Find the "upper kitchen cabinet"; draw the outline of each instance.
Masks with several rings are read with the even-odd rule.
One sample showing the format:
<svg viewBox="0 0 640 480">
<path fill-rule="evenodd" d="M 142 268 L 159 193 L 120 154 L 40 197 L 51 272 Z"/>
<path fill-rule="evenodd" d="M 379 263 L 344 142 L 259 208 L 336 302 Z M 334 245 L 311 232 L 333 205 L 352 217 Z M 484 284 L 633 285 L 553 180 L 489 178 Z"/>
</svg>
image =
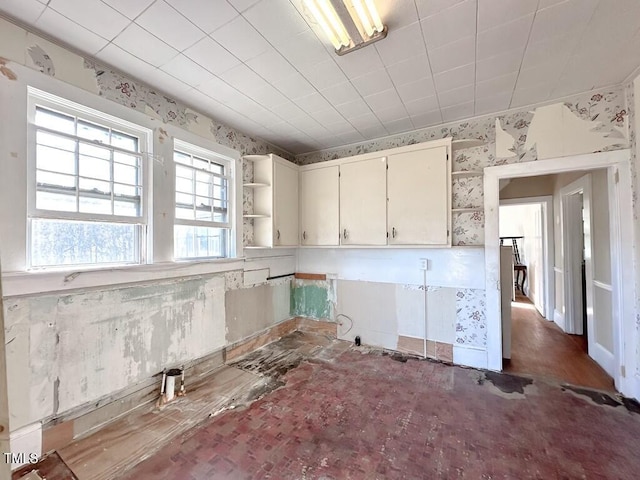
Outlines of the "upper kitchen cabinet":
<svg viewBox="0 0 640 480">
<path fill-rule="evenodd" d="M 247 247 L 262 248 L 298 246 L 298 166 L 275 155 L 248 155 L 243 157 L 245 161 L 251 161 L 253 165 L 253 181 L 244 184 L 244 188 L 253 190 L 253 212 L 246 212 L 243 217 L 253 219 L 254 225 L 254 243 Z"/>
<path fill-rule="evenodd" d="M 302 246 L 339 246 L 339 165 L 319 166 L 315 165 L 300 171 L 300 195 L 301 223 L 300 228 L 301 242 Z"/>
<path fill-rule="evenodd" d="M 451 201 L 450 188 L 451 182 L 449 162 L 450 139 L 446 142 L 440 141 L 423 144 L 425 148 L 407 151 L 405 146 L 396 153 L 389 154 L 387 177 L 388 201 L 387 219 L 388 225 L 388 245 L 410 245 L 451 246 L 450 237 Z"/>
<path fill-rule="evenodd" d="M 340 200 L 339 204 L 340 218 L 340 244 L 345 245 L 387 245 L 387 223 L 386 219 L 387 199 L 387 184 L 386 157 L 377 157 L 372 159 L 347 162 L 340 165 Z"/>
</svg>

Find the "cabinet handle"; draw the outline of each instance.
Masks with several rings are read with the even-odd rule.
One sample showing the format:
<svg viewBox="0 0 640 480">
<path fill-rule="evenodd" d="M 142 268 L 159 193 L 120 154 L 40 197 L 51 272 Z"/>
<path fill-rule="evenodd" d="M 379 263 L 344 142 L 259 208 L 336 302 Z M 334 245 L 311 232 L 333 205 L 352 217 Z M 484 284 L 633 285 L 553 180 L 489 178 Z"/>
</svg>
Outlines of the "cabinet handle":
<svg viewBox="0 0 640 480">
<path fill-rule="evenodd" d="M 344 229 L 343 232 L 343 238 L 346 240 L 348 237 L 347 229 Z"/>
<path fill-rule="evenodd" d="M 279 241 L 280 237 L 280 232 L 281 231 L 277 230 L 277 238 Z"/>
<path fill-rule="evenodd" d="M 303 231 L 303 236 L 302 234 L 303 240 L 306 240 L 306 231 Z"/>
<path fill-rule="evenodd" d="M 397 233 L 396 229 L 395 228 L 394 226 L 392 229 L 392 238 L 395 238 Z"/>
</svg>

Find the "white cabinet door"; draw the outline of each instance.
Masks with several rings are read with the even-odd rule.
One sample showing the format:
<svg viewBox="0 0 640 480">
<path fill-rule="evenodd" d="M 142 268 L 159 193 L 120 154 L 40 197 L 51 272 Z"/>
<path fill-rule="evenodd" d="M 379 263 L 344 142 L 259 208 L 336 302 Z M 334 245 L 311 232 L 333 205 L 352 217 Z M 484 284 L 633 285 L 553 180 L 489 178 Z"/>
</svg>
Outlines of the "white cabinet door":
<svg viewBox="0 0 640 480">
<path fill-rule="evenodd" d="M 448 225 L 449 212 L 449 178 L 447 166 L 447 149 L 445 146 L 392 155 L 388 159 L 388 228 L 390 245 L 449 245 Z"/>
<path fill-rule="evenodd" d="M 295 165 L 274 161 L 274 184 L 273 182 L 274 207 L 273 244 L 276 246 L 298 246 L 298 240 L 298 171 Z"/>
<path fill-rule="evenodd" d="M 301 245 L 339 245 L 339 167 L 336 165 L 327 167 L 302 171 L 300 175 L 301 205 Z"/>
<path fill-rule="evenodd" d="M 387 245 L 387 230 L 386 211 L 387 207 L 386 180 L 386 157 L 347 163 L 340 166 L 340 241 L 342 245 Z"/>
</svg>

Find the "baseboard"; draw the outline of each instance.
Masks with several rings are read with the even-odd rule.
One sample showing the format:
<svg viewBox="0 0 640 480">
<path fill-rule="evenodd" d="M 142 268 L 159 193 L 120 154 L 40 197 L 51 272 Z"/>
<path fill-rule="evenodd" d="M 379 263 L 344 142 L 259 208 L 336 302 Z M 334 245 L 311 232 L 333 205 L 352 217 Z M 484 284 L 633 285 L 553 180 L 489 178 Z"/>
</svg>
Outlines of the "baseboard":
<svg viewBox="0 0 640 480">
<path fill-rule="evenodd" d="M 224 350 L 224 362 L 227 362 L 275 341 L 284 336 L 296 330 L 298 324 L 297 317 L 295 317 L 268 327 L 246 338 L 228 345 Z"/>
<path fill-rule="evenodd" d="M 564 315 L 556 309 L 554 309 L 553 316 L 553 320 L 559 328 L 563 331 L 565 331 L 565 326 Z"/>
<path fill-rule="evenodd" d="M 486 349 L 477 347 L 457 345 L 453 345 L 453 363 L 457 365 L 469 366 L 470 367 L 485 369 L 488 367 L 488 358 Z"/>
<path fill-rule="evenodd" d="M 427 357 L 448 363 L 453 363 L 453 345 L 448 343 L 429 340 L 427 342 Z M 424 356 L 424 339 L 422 338 L 398 335 L 397 351 L 404 353 L 408 353 L 421 356 Z"/>
<path fill-rule="evenodd" d="M 589 355 L 610 375 L 615 378 L 616 373 L 615 363 L 615 359 L 614 355 L 601 345 L 597 343 L 593 342 L 593 348 Z"/>
<path fill-rule="evenodd" d="M 327 335 L 333 338 L 337 338 L 337 333 L 338 323 L 326 320 L 319 320 L 302 317 L 296 317 L 297 325 L 297 330 L 304 332 L 325 335 Z"/>
</svg>

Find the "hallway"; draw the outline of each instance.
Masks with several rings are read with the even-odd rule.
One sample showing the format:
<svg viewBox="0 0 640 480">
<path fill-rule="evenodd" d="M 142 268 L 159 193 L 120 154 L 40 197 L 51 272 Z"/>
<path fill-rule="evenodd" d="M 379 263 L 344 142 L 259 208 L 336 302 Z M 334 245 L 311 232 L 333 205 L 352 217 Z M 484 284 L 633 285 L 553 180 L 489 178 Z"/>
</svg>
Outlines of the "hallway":
<svg viewBox="0 0 640 480">
<path fill-rule="evenodd" d="M 539 314 L 530 300 L 526 297 L 518 295 L 512 304 L 512 357 L 510 362 L 505 362 L 504 372 L 547 377 L 570 384 L 609 391 L 615 391 L 612 378 L 592 359 L 587 355 L 584 337 L 565 334 L 556 324 L 545 319 Z"/>
</svg>

